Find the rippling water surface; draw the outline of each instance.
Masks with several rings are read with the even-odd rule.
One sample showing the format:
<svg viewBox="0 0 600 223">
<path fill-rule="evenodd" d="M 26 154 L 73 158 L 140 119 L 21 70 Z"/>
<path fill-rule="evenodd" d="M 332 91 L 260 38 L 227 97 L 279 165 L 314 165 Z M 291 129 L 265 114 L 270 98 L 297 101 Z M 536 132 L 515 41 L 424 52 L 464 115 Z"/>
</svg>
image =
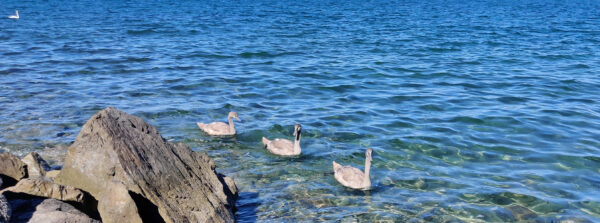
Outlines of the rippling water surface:
<svg viewBox="0 0 600 223">
<path fill-rule="evenodd" d="M 600 221 L 600 1 L 306 1 L 289 4 L 281 1 L 59 1 L 2 1 L 0 24 L 0 150 L 21 154 L 31 151 L 52 153 L 55 147 L 69 145 L 89 116 L 110 105 L 141 117 L 158 127 L 167 140 L 185 142 L 197 151 L 205 151 L 217 161 L 218 170 L 234 177 L 241 192 L 237 215 L 239 222 L 265 221 L 364 220 L 481 222 L 573 220 L 577 222 Z M 362 168 L 365 148 L 373 147 L 372 191 L 355 191 L 342 188 L 332 177 L 331 161 Z M 261 136 L 291 138 L 294 123 L 303 124 L 302 156 L 284 159 L 270 154 L 261 145 Z M 239 134 L 233 138 L 210 138 L 197 129 L 195 122 L 224 121 L 228 111 L 238 111 L 243 122 L 237 124 Z M 21 14 L 19 21 L 6 19 L 17 8 Z"/>
</svg>

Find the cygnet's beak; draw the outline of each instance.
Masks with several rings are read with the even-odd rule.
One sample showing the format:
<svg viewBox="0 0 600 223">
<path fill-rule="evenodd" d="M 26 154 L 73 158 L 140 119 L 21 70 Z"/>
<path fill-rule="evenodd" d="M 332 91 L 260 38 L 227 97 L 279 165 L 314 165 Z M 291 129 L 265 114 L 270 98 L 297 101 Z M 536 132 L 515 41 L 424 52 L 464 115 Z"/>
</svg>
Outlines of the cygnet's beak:
<svg viewBox="0 0 600 223">
<path fill-rule="evenodd" d="M 239 117 L 235 117 L 235 119 L 241 122 L 241 121 Z"/>
</svg>

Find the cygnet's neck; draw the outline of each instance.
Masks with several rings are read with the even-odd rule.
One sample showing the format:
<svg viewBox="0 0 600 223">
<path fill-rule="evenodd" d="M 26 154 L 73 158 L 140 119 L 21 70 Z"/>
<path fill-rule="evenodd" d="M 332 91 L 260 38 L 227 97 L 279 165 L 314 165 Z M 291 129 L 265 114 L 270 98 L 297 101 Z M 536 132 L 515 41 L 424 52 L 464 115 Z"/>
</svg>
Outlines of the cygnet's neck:
<svg viewBox="0 0 600 223">
<path fill-rule="evenodd" d="M 297 132 L 295 137 L 294 139 L 294 143 L 293 148 L 294 152 L 299 154 L 301 152 L 300 141 L 301 137 L 301 133 L 299 133 Z"/>
<path fill-rule="evenodd" d="M 229 129 L 231 132 L 235 132 L 235 128 L 233 118 L 234 117 L 230 116 L 228 118 Z"/>
<path fill-rule="evenodd" d="M 366 157 L 365 164 L 365 170 L 364 175 L 363 184 L 367 186 L 370 186 L 370 173 L 371 159 L 368 157 Z"/>
</svg>

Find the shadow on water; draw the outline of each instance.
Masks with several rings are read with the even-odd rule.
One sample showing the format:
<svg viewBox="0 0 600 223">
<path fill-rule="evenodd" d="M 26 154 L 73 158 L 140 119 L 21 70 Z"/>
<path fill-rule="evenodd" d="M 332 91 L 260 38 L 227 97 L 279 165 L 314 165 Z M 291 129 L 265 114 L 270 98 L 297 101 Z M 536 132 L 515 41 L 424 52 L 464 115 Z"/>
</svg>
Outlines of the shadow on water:
<svg viewBox="0 0 600 223">
<path fill-rule="evenodd" d="M 378 183 L 374 183 L 370 189 L 371 190 L 365 191 L 364 190 L 365 195 L 372 195 L 380 193 L 385 193 L 394 190 L 396 186 L 395 184 L 390 184 L 386 185 Z"/>
<path fill-rule="evenodd" d="M 239 197 L 236 203 L 236 208 L 237 210 L 235 214 L 236 222 L 257 222 L 257 209 L 261 204 L 258 192 L 240 192 Z"/>
</svg>

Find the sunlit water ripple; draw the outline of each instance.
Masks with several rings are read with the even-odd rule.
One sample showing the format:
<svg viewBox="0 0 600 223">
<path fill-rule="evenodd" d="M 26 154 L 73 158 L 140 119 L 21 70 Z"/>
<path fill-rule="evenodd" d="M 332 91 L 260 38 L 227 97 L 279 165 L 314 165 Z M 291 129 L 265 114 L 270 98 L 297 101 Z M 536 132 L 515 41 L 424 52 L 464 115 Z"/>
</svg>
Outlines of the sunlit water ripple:
<svg viewBox="0 0 600 223">
<path fill-rule="evenodd" d="M 94 113 L 110 105 L 150 121 L 168 140 L 185 142 L 195 150 L 207 152 L 217 162 L 219 171 L 234 177 L 241 192 L 237 215 L 239 222 L 265 221 L 360 220 L 501 222 L 523 220 L 551 221 L 555 220 L 600 221 L 600 12 L 599 1 L 540 2 L 532 1 L 428 1 L 424 2 L 368 1 L 310 1 L 293 4 L 279 1 L 227 2 L 175 1 L 146 2 L 142 1 L 27 1 L 3 0 L 0 23 L 0 150 L 21 154 L 31 151 L 47 152 L 56 146 L 71 144 L 83 123 Z M 375 148 L 372 172 L 373 189 L 367 192 L 344 189 L 332 177 L 331 160 L 363 168 L 365 148 Z M 294 123 L 303 123 L 302 157 L 282 158 L 271 155 L 261 146 L 260 137 L 291 137 Z M 224 120 L 228 111 L 238 111 L 243 122 L 237 124 L 239 135 L 230 139 L 211 138 L 198 131 L 195 121 Z M 4 18 L 18 8 L 21 20 Z"/>
</svg>

